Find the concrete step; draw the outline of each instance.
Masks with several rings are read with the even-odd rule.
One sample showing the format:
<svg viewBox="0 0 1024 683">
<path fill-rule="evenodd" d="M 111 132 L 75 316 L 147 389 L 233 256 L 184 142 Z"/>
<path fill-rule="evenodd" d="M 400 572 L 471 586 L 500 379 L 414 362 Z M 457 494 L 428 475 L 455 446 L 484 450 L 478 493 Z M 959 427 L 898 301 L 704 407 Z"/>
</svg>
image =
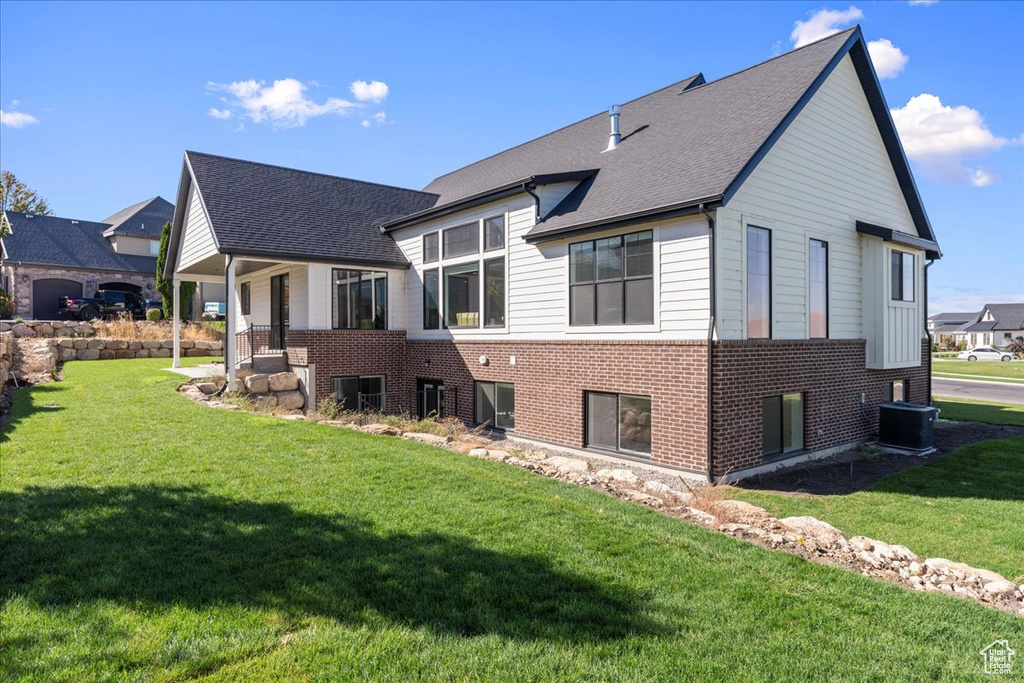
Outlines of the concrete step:
<svg viewBox="0 0 1024 683">
<path fill-rule="evenodd" d="M 286 372 L 290 369 L 285 352 L 276 354 L 262 354 L 253 356 L 249 364 L 249 369 L 256 373 L 267 374 L 272 374 L 282 372 Z"/>
</svg>

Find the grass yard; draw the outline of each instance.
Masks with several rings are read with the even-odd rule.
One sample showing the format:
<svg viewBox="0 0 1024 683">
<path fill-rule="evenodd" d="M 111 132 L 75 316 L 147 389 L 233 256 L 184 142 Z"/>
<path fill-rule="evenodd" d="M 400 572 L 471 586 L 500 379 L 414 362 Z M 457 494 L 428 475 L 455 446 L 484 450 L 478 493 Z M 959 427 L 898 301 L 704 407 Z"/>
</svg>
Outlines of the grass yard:
<svg viewBox="0 0 1024 683">
<path fill-rule="evenodd" d="M 981 422 L 990 424 L 1024 426 L 1024 405 L 1005 404 L 949 398 L 942 398 L 936 397 L 933 404 L 941 409 L 940 418 L 955 421 L 962 421 Z"/>
<path fill-rule="evenodd" d="M 985 361 L 950 360 L 934 359 L 932 365 L 932 375 L 936 377 L 963 378 L 974 378 L 992 381 L 999 381 L 1024 384 L 1024 362 L 1020 361 L 1003 362 Z"/>
<path fill-rule="evenodd" d="M 623 681 L 730 680 L 958 680 L 984 676 L 978 650 L 998 638 L 1024 644 L 1024 620 L 951 597 L 913 592 L 748 544 L 592 491 L 419 444 L 253 414 L 207 409 L 174 393 L 179 377 L 160 370 L 167 361 L 142 359 L 65 365 L 66 381 L 19 391 L 0 451 L 0 619 L 0 671 L 6 680 L 73 681 L 108 680 L 395 680 Z M 990 491 L 950 487 L 937 501 L 970 500 L 979 508 L 1004 504 Z M 1003 531 L 973 535 L 973 544 L 1018 548 Z"/>
<path fill-rule="evenodd" d="M 1010 439 L 982 442 L 964 447 L 949 455 L 926 465 L 901 471 L 879 481 L 868 490 L 846 495 L 808 497 L 757 491 L 737 491 L 736 497 L 759 505 L 779 516 L 811 515 L 828 522 L 852 535 L 863 535 L 883 541 L 906 545 L 922 556 L 943 557 L 996 571 L 1011 579 L 1024 581 L 1024 436 Z"/>
</svg>

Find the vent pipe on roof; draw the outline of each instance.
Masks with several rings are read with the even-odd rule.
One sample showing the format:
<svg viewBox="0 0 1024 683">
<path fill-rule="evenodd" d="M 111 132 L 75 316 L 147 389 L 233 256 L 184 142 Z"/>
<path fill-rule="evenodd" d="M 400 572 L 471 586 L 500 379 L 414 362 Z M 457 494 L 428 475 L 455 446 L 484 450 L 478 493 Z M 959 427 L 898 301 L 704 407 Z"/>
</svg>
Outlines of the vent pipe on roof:
<svg viewBox="0 0 1024 683">
<path fill-rule="evenodd" d="M 614 149 L 619 145 L 621 138 L 619 123 L 619 119 L 621 112 L 621 105 L 612 105 L 609 110 L 610 126 L 610 132 L 608 145 L 605 151 L 610 151 Z"/>
</svg>

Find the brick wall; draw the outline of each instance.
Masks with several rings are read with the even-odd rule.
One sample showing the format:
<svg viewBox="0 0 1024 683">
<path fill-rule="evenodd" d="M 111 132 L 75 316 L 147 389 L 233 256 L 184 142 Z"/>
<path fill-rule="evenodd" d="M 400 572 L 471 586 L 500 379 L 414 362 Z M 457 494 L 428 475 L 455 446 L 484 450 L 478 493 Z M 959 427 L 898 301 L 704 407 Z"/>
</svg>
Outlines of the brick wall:
<svg viewBox="0 0 1024 683">
<path fill-rule="evenodd" d="M 861 340 L 736 341 L 716 342 L 714 351 L 713 390 L 714 419 L 713 432 L 715 471 L 716 476 L 762 464 L 762 398 L 769 396 L 790 393 L 803 393 L 805 409 L 805 451 L 814 451 L 829 448 L 868 437 L 877 433 L 878 405 L 889 400 L 890 382 L 906 378 L 909 383 L 909 401 L 928 404 L 929 349 L 925 338 L 922 342 L 922 366 L 915 368 L 888 370 L 869 370 L 865 368 L 865 342 Z M 860 404 L 861 392 L 866 394 L 865 405 Z"/>
</svg>

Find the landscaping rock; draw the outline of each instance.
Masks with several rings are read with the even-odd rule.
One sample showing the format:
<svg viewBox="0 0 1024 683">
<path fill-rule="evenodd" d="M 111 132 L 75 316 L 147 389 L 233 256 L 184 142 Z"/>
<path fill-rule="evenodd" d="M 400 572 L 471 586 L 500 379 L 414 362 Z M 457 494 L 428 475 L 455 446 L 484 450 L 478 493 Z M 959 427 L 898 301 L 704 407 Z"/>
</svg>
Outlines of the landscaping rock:
<svg viewBox="0 0 1024 683">
<path fill-rule="evenodd" d="M 373 423 L 360 428 L 360 431 L 369 434 L 393 436 L 400 436 L 403 432 L 396 427 L 389 425 L 377 423 Z"/>
<path fill-rule="evenodd" d="M 115 351 L 103 348 L 99 350 L 99 359 L 104 360 L 115 359 Z"/>
<path fill-rule="evenodd" d="M 74 340 L 65 338 L 58 340 L 58 346 L 62 348 L 69 349 L 74 349 Z"/>
<path fill-rule="evenodd" d="M 810 540 L 814 540 L 818 545 L 829 546 L 839 545 L 846 540 L 846 536 L 837 528 L 827 523 L 810 516 L 780 518 L 779 523 L 787 530 Z"/>
<path fill-rule="evenodd" d="M 407 432 L 402 434 L 402 438 L 439 446 L 446 444 L 452 441 L 452 436 L 441 436 L 425 433 Z"/>
<path fill-rule="evenodd" d="M 487 457 L 489 454 L 488 449 L 484 448 L 476 448 L 469 450 L 467 454 L 474 457 Z"/>
<path fill-rule="evenodd" d="M 632 471 L 624 469 L 601 469 L 596 472 L 596 477 L 603 481 L 614 481 L 623 482 L 631 485 L 635 485 L 639 479 Z"/>
<path fill-rule="evenodd" d="M 1015 589 L 1014 584 L 1004 579 L 987 582 L 983 587 L 984 592 L 993 595 L 998 595 L 1012 593 Z"/>
<path fill-rule="evenodd" d="M 82 349 L 77 352 L 77 360 L 100 360 L 100 350 L 93 348 L 91 349 Z"/>
<path fill-rule="evenodd" d="M 253 405 L 258 410 L 269 410 L 277 407 L 277 397 L 273 394 L 263 394 L 253 397 Z"/>
<path fill-rule="evenodd" d="M 40 336 L 48 337 L 52 337 L 54 332 L 54 328 L 50 325 L 46 323 L 39 323 L 34 328 L 36 333 Z"/>
<path fill-rule="evenodd" d="M 151 350 L 151 356 L 155 358 L 167 358 L 172 356 L 172 352 L 170 348 L 155 348 Z"/>
<path fill-rule="evenodd" d="M 256 394 L 268 393 L 270 391 L 270 387 L 267 375 L 258 373 L 249 376 L 244 379 L 244 386 L 249 393 Z"/>
<path fill-rule="evenodd" d="M 195 344 L 194 348 L 199 349 L 209 350 L 211 348 L 211 342 L 204 340 L 196 340 L 194 344 Z"/>
<path fill-rule="evenodd" d="M 696 508 L 688 507 L 685 510 L 689 517 L 695 521 L 706 526 L 715 527 L 719 524 L 717 517 Z"/>
<path fill-rule="evenodd" d="M 89 340 L 81 338 L 77 338 L 72 340 L 72 345 L 74 349 L 81 350 L 88 348 Z"/>
<path fill-rule="evenodd" d="M 659 495 L 673 497 L 683 502 L 688 502 L 694 499 L 693 493 L 676 490 L 661 482 L 651 480 L 645 482 L 643 487 L 647 492 Z"/>
<path fill-rule="evenodd" d="M 751 504 L 744 501 L 734 500 L 722 500 L 715 504 L 716 511 L 723 517 L 735 522 L 753 524 L 768 520 L 772 517 L 765 509 Z"/>
<path fill-rule="evenodd" d="M 589 467 L 586 461 L 580 459 L 561 456 L 552 456 L 544 459 L 543 464 L 553 467 L 562 472 L 576 471 L 577 472 L 584 472 L 588 471 Z"/>
<path fill-rule="evenodd" d="M 112 350 L 123 350 L 128 348 L 128 342 L 124 340 L 111 339 L 106 341 L 106 348 Z"/>
<path fill-rule="evenodd" d="M 302 408 L 305 404 L 305 400 L 301 392 L 294 390 L 292 391 L 274 392 L 277 399 L 277 407 L 282 409 L 291 410 L 297 410 Z"/>
<path fill-rule="evenodd" d="M 219 389 L 218 385 L 212 382 L 204 382 L 196 385 L 201 392 L 206 395 L 211 395 L 215 393 Z"/>
<path fill-rule="evenodd" d="M 222 350 L 223 346 L 223 342 L 218 340 L 219 341 L 212 341 L 208 342 L 209 346 L 207 347 L 211 350 L 218 350 L 216 351 Z"/>
<path fill-rule="evenodd" d="M 183 349 L 183 355 L 187 357 L 203 357 L 208 355 L 207 350 L 203 349 L 191 348 Z"/>
<path fill-rule="evenodd" d="M 289 391 L 298 389 L 298 378 L 294 373 L 288 372 L 282 372 L 269 375 L 268 379 L 270 391 L 276 392 L 285 391 Z"/>
<path fill-rule="evenodd" d="M 151 351 L 147 349 L 141 349 L 134 352 L 134 358 L 146 358 L 150 357 Z"/>
<path fill-rule="evenodd" d="M 131 350 L 125 349 L 121 349 L 119 350 L 113 351 L 115 358 L 120 359 L 126 359 L 135 357 L 135 352 Z"/>
<path fill-rule="evenodd" d="M 60 347 L 59 350 L 59 360 L 61 361 L 76 360 L 78 352 L 73 348 L 68 348 Z"/>
<path fill-rule="evenodd" d="M 143 348 L 143 341 L 128 341 L 128 349 L 133 350 L 139 350 Z"/>
<path fill-rule="evenodd" d="M 488 449 L 488 457 L 495 458 L 501 460 L 506 460 L 512 457 L 510 453 L 504 450 L 496 449 Z"/>
<path fill-rule="evenodd" d="M 141 342 L 141 344 L 143 349 L 156 349 L 161 348 L 162 342 L 158 340 L 145 340 Z"/>
</svg>

